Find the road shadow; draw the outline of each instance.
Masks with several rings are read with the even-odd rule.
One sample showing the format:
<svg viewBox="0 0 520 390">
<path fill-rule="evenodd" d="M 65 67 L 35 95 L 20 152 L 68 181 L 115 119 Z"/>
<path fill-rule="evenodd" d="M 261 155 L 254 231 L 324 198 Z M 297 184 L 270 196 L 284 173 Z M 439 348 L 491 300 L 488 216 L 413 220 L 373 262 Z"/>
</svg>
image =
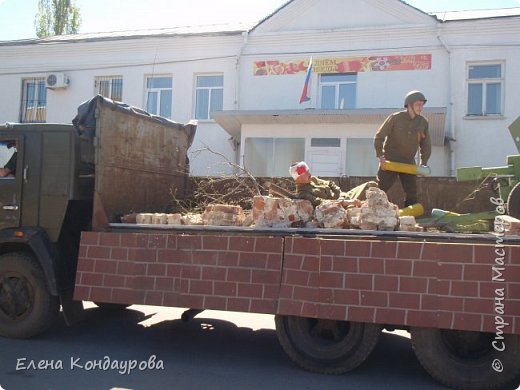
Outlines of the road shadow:
<svg viewBox="0 0 520 390">
<path fill-rule="evenodd" d="M 142 323 L 153 318 L 156 313 L 145 313 L 132 306 L 124 310 L 116 311 L 104 310 L 96 307 L 87 309 L 83 321 L 71 327 L 67 327 L 62 318 L 44 335 L 30 340 L 16 340 L 0 339 L 1 354 L 0 359 L 0 384 L 7 390 L 12 388 L 37 389 L 110 389 L 116 387 L 131 389 L 167 388 L 184 389 L 284 389 L 343 389 L 347 388 L 372 389 L 440 389 L 444 388 L 428 376 L 415 357 L 408 338 L 395 334 L 383 333 L 379 344 L 366 362 L 352 372 L 338 376 L 328 376 L 306 372 L 295 365 L 284 353 L 273 329 L 257 329 L 237 326 L 234 322 L 212 318 L 203 313 L 186 323 L 179 318 L 164 320 L 145 327 Z M 163 362 L 164 370 L 134 370 L 130 375 L 116 370 L 98 370 L 71 369 L 69 362 L 75 358 L 80 366 L 86 362 L 101 360 L 107 357 L 113 362 L 135 360 L 139 362 L 148 360 L 152 355 Z M 16 357 L 36 360 L 44 359 L 63 360 L 64 370 L 16 370 Z"/>
</svg>

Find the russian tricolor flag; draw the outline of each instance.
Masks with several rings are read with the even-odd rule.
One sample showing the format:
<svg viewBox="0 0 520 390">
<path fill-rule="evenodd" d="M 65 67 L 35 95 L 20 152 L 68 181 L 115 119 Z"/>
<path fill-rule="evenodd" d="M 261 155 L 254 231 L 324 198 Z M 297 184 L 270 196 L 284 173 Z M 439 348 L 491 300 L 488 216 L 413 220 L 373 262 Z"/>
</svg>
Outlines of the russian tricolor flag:
<svg viewBox="0 0 520 390">
<path fill-rule="evenodd" d="M 309 63 L 305 80 L 305 82 L 300 99 L 300 104 L 302 103 L 310 100 L 309 91 L 310 93 L 310 83 L 312 71 L 312 58 L 311 56 Z"/>
</svg>

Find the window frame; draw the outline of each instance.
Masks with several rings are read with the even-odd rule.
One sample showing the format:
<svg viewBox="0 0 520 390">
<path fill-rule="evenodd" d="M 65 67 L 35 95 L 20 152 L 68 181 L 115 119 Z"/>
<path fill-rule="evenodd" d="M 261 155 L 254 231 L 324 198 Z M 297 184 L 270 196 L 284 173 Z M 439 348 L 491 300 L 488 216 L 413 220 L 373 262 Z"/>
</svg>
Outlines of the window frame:
<svg viewBox="0 0 520 390">
<path fill-rule="evenodd" d="M 47 97 L 47 90 L 45 81 L 45 77 L 34 77 L 30 78 L 22 78 L 22 91 L 21 102 L 20 121 L 22 123 L 46 123 Z M 29 84 L 34 84 L 34 96 L 29 104 L 29 92 L 28 88 Z M 28 110 L 33 110 L 31 115 L 28 115 L 30 111 Z M 43 99 L 39 96 L 43 93 Z"/>
<path fill-rule="evenodd" d="M 94 93 L 95 95 L 99 94 L 105 97 L 112 99 L 112 100 L 122 102 L 123 100 L 123 75 L 109 75 L 107 76 L 95 76 L 94 83 Z M 114 97 L 114 81 L 120 81 L 120 96 Z M 101 86 L 103 82 L 108 82 L 109 91 L 108 96 L 104 95 L 101 90 Z"/>
<path fill-rule="evenodd" d="M 214 121 L 211 117 L 211 113 L 221 111 L 223 110 L 224 88 L 224 73 L 206 73 L 204 74 L 195 74 L 194 83 L 194 98 L 193 117 L 198 120 L 203 122 L 206 121 Z M 198 117 L 199 107 L 198 92 L 202 90 L 208 90 L 208 100 L 206 110 L 206 118 Z M 199 77 L 221 77 L 221 86 L 201 87 L 197 87 L 198 83 Z M 217 90 L 222 90 L 222 107 L 218 109 L 212 111 L 212 91 Z"/>
<path fill-rule="evenodd" d="M 173 115 L 173 75 L 169 74 L 160 74 L 158 75 L 149 75 L 145 76 L 145 86 L 144 107 L 146 107 L 147 112 L 153 115 L 156 115 L 171 119 Z M 161 100 L 163 91 L 170 91 L 171 95 L 169 106 L 169 115 L 163 115 L 161 112 Z M 159 79 L 161 78 L 169 78 L 171 82 L 171 87 L 166 88 L 164 87 L 149 87 L 149 80 L 155 79 Z M 157 93 L 158 98 L 157 103 L 156 111 L 152 112 L 149 108 L 148 103 L 150 93 Z"/>
<path fill-rule="evenodd" d="M 319 75 L 319 96 L 320 108 L 325 109 L 339 109 L 343 110 L 350 109 L 355 109 L 357 105 L 357 94 L 358 74 L 355 72 L 346 72 L 342 73 L 324 73 Z M 340 108 L 340 93 L 341 85 L 350 85 L 354 85 L 354 103 L 352 107 Z M 323 108 L 323 86 L 334 86 L 335 90 L 335 97 L 334 108 Z M 342 75 L 355 76 L 355 81 L 324 81 L 323 78 L 329 76 L 340 76 Z"/>
<path fill-rule="evenodd" d="M 505 82 L 505 61 L 479 61 L 477 62 L 467 62 L 466 67 L 466 99 L 465 118 L 493 118 L 502 117 L 504 114 Z M 487 88 L 489 84 L 500 84 L 500 89 L 499 96 L 500 100 L 499 105 L 499 113 L 487 113 Z M 470 78 L 470 68 L 480 66 L 500 66 L 500 77 L 496 78 L 490 77 L 474 78 Z M 481 111 L 479 114 L 470 113 L 470 85 L 482 85 L 482 93 L 480 105 Z"/>
</svg>

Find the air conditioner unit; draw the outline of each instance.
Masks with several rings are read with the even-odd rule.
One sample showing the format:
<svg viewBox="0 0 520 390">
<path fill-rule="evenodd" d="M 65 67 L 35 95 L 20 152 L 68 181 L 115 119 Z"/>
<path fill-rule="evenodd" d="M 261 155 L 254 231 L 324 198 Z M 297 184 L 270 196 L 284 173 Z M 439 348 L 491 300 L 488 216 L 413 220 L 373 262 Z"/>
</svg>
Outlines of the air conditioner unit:
<svg viewBox="0 0 520 390">
<path fill-rule="evenodd" d="M 69 83 L 69 79 L 67 75 L 63 73 L 52 73 L 47 75 L 46 80 L 46 87 L 51 89 L 64 88 L 68 87 Z"/>
</svg>

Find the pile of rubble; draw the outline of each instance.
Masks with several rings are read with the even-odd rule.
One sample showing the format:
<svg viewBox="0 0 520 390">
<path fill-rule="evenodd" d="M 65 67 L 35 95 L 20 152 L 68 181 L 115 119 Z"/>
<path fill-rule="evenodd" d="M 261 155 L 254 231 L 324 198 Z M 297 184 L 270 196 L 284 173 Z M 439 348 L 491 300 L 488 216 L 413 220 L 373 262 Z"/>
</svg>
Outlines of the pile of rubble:
<svg viewBox="0 0 520 390">
<path fill-rule="evenodd" d="M 140 213 L 135 215 L 135 224 L 142 224 L 167 225 L 202 225 L 225 226 L 243 226 L 247 223 L 251 224 L 242 208 L 239 206 L 215 204 L 207 206 L 202 214 L 198 213 L 188 213 L 183 215 L 179 213 L 172 214 L 160 213 Z M 132 219 L 127 217 L 123 222 L 134 223 Z"/>
<path fill-rule="evenodd" d="M 370 187 L 366 192 L 366 200 L 361 203 L 360 207 L 345 207 L 342 200 L 334 200 L 324 201 L 314 209 L 310 201 L 285 197 L 267 196 L 254 196 L 252 210 L 243 210 L 241 206 L 225 204 L 216 204 L 208 205 L 202 213 L 171 214 L 161 213 L 150 213 L 130 214 L 123 217 L 120 222 L 144 225 L 189 225 L 212 226 L 227 226 L 265 228 L 310 228 L 351 229 L 393 231 L 397 230 L 414 232 L 425 230 L 416 223 L 415 217 L 407 215 L 400 216 L 400 211 L 397 205 L 390 202 L 385 192 L 376 187 Z M 506 235 L 520 235 L 520 220 L 507 215 L 500 215 L 495 218 L 494 225 L 495 232 L 502 233 Z"/>
<path fill-rule="evenodd" d="M 293 200 L 282 198 L 274 198 L 266 196 L 258 196 L 254 198 L 253 207 L 253 221 L 256 227 L 309 227 L 338 228 L 342 229 L 349 228 L 368 230 L 396 230 L 417 231 L 422 229 L 417 225 L 414 216 L 399 217 L 399 207 L 388 201 L 386 193 L 375 187 L 367 189 L 366 196 L 367 200 L 362 203 L 361 207 L 345 209 L 341 200 L 324 201 L 313 210 L 311 203 L 305 200 Z"/>
<path fill-rule="evenodd" d="M 413 216 L 400 217 L 398 206 L 388 201 L 386 193 L 376 187 L 367 189 L 366 196 L 367 200 L 361 203 L 361 207 L 345 208 L 340 200 L 325 201 L 314 209 L 310 201 L 306 200 L 267 196 L 254 196 L 253 201 L 253 208 L 252 213 L 245 212 L 240 206 L 221 204 L 208 205 L 203 213 L 174 214 L 144 213 L 135 215 L 135 224 L 183 225 L 226 226 L 253 226 L 257 228 L 278 228 L 301 227 L 374 230 L 397 230 L 416 231 L 420 230 Z"/>
<path fill-rule="evenodd" d="M 298 199 L 294 200 L 286 198 L 279 198 L 267 196 L 255 196 L 253 199 L 253 224 L 257 227 L 276 227 L 280 228 L 287 227 L 300 227 L 304 226 L 311 221 L 313 217 L 314 209 L 310 201 Z"/>
</svg>

